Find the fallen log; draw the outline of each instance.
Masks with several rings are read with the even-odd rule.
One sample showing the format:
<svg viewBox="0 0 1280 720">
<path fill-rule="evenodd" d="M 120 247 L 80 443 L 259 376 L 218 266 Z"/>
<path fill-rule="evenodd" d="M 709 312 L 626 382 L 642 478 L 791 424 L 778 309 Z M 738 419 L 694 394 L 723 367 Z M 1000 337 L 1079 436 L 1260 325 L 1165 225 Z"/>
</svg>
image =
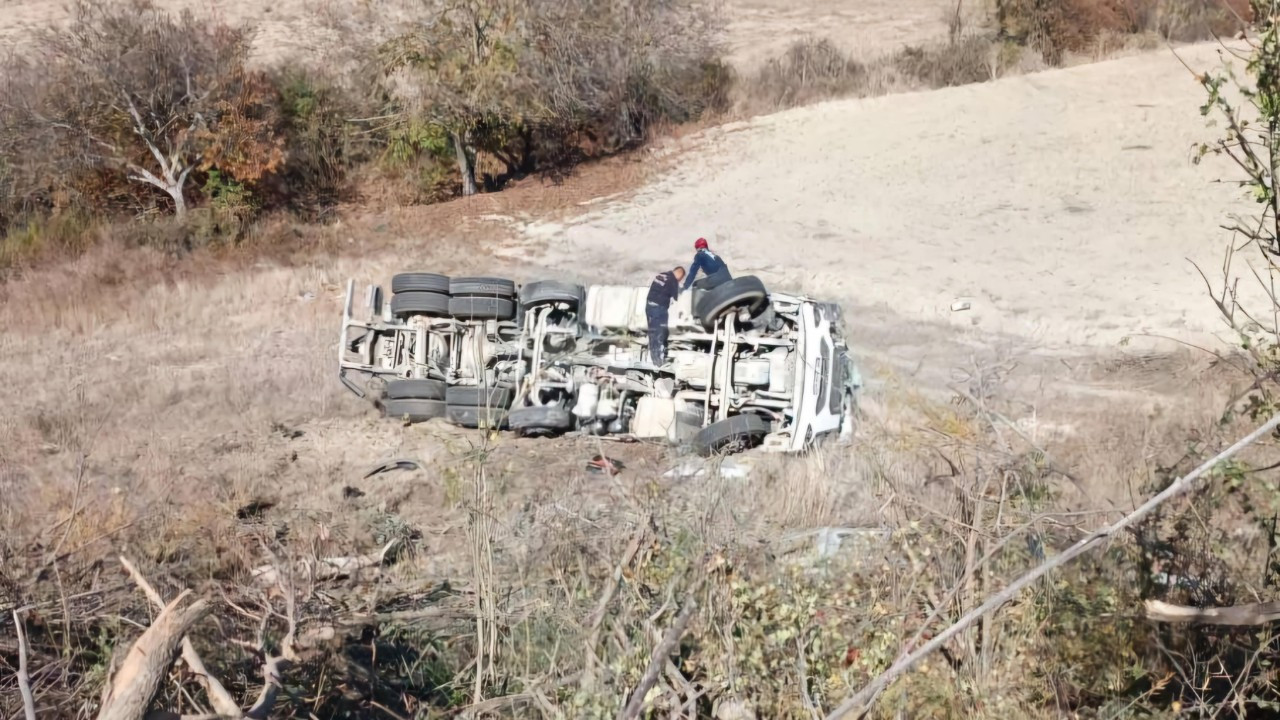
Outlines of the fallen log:
<svg viewBox="0 0 1280 720">
<path fill-rule="evenodd" d="M 208 671 L 190 639 L 184 635 L 181 642 L 182 657 L 192 672 L 202 684 L 210 701 L 217 714 L 227 716 L 238 716 L 241 712 L 238 704 L 217 678 Z M 119 560 L 149 600 L 159 609 L 163 609 L 165 605 L 161 596 L 130 560 L 120 555 Z"/>
<path fill-rule="evenodd" d="M 296 562 L 292 568 L 295 575 L 305 577 L 313 581 L 318 581 L 342 578 L 363 569 L 383 565 L 388 554 L 399 545 L 400 539 L 391 541 L 378 552 L 357 556 L 319 558 L 314 562 L 303 560 Z M 280 570 L 275 564 L 259 566 L 250 572 L 252 580 L 259 585 L 268 587 L 277 585 L 283 579 Z"/>
<path fill-rule="evenodd" d="M 1146 600 L 1145 605 L 1147 618 L 1154 621 L 1162 622 L 1230 626 L 1255 626 L 1280 621 L 1280 601 L 1246 604 L 1223 607 L 1199 607 L 1175 605 L 1156 600 Z"/>
<path fill-rule="evenodd" d="M 191 594 L 189 590 L 182 593 L 164 608 L 151 625 L 132 646 L 112 681 L 97 720 L 141 720 L 151 704 L 159 687 L 177 656 L 181 641 L 193 625 L 209 613 L 210 607 L 206 600 L 197 600 L 182 608 Z"/>
</svg>

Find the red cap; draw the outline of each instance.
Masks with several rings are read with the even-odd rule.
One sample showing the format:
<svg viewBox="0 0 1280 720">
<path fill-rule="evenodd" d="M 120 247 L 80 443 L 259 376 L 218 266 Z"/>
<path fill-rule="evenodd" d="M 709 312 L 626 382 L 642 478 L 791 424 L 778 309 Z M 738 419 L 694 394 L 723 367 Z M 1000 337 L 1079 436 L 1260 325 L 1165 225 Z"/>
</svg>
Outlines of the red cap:
<svg viewBox="0 0 1280 720">
<path fill-rule="evenodd" d="M 708 248 L 708 241 L 704 238 L 698 238 L 694 245 L 695 249 L 704 249 Z"/>
</svg>

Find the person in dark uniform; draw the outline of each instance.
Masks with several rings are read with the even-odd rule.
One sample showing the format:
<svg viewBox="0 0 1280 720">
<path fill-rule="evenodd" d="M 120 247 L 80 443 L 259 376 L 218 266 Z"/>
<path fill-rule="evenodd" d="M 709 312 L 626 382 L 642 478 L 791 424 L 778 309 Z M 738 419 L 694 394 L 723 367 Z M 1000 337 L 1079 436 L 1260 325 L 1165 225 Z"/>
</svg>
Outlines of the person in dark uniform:
<svg viewBox="0 0 1280 720">
<path fill-rule="evenodd" d="M 687 274 L 682 266 L 674 269 L 657 274 L 652 282 L 647 296 L 646 313 L 648 330 L 650 362 L 659 368 L 666 362 L 666 345 L 669 333 L 669 305 L 676 300 L 680 292 L 680 283 Z"/>
<path fill-rule="evenodd" d="M 732 279 L 731 275 L 724 260 L 711 251 L 706 238 L 698 238 L 695 242 L 695 256 L 689 270 L 687 278 L 684 282 L 683 289 L 687 290 L 693 285 L 701 269 L 706 278 L 698 285 L 703 289 L 710 289 Z"/>
</svg>

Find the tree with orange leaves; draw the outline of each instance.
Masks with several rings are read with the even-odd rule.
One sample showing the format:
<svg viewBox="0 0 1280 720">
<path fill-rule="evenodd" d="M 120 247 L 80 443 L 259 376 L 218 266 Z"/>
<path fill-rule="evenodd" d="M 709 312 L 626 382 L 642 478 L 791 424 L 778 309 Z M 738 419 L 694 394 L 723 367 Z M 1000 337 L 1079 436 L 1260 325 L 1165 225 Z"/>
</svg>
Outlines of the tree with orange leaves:
<svg viewBox="0 0 1280 720">
<path fill-rule="evenodd" d="M 143 0 L 116 0 L 109 2 L 78 1 L 70 28 L 42 36 L 36 61 L 44 63 L 51 80 L 44 91 L 21 108 L 34 125 L 52 133 L 56 140 L 48 145 L 85 171 L 108 171 L 166 194 L 178 216 L 185 213 L 191 174 L 213 169 L 249 185 L 280 168 L 285 158 L 274 91 L 265 75 L 247 67 L 249 40 L 246 31 L 196 19 L 189 11 L 175 16 Z"/>
</svg>

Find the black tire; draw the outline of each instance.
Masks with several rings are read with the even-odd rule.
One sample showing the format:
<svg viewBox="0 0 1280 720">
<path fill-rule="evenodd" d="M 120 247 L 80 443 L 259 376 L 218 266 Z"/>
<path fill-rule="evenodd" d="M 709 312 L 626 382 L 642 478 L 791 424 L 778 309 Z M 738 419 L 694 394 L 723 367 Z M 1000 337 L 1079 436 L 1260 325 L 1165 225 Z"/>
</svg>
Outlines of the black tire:
<svg viewBox="0 0 1280 720">
<path fill-rule="evenodd" d="M 530 283 L 523 285 L 520 290 L 520 303 L 525 308 L 552 302 L 558 302 L 571 303 L 576 311 L 584 304 L 585 294 L 584 288 L 579 285 L 550 280 Z"/>
<path fill-rule="evenodd" d="M 506 426 L 507 410 L 500 408 L 487 408 L 471 406 L 462 406 L 448 405 L 447 410 L 447 420 L 453 424 L 468 428 L 492 428 L 501 429 Z"/>
<path fill-rule="evenodd" d="M 515 306 L 513 301 L 509 299 L 474 297 L 455 297 L 448 300 L 448 314 L 455 318 L 463 320 L 509 320 L 515 317 Z"/>
<path fill-rule="evenodd" d="M 393 295 L 391 302 L 391 309 L 393 317 L 402 318 L 420 314 L 435 316 L 446 316 L 450 314 L 450 298 L 442 294 L 430 292 L 408 291 Z"/>
<path fill-rule="evenodd" d="M 768 301 L 768 294 L 763 283 L 756 276 L 746 276 L 733 279 L 704 292 L 695 309 L 695 313 L 705 329 L 709 331 L 714 329 L 717 320 L 727 313 L 738 308 L 746 307 L 752 316 L 756 315 L 764 309 Z"/>
<path fill-rule="evenodd" d="M 402 419 L 407 418 L 410 423 L 421 422 L 435 418 L 444 417 L 447 409 L 445 402 L 439 400 L 417 399 L 398 399 L 386 401 L 383 406 L 385 416 L 394 419 Z"/>
<path fill-rule="evenodd" d="M 700 455 L 705 457 L 717 454 L 738 452 L 757 445 L 769 431 L 771 426 L 770 422 L 760 415 L 753 413 L 744 413 L 711 424 L 702 429 L 694 436 L 692 443 L 694 450 Z"/>
<path fill-rule="evenodd" d="M 450 280 L 447 276 L 431 273 L 402 273 L 393 276 L 391 286 L 393 293 L 412 292 L 427 292 L 443 294 L 450 294 Z"/>
<path fill-rule="evenodd" d="M 449 406 L 470 407 L 485 407 L 505 410 L 510 407 L 514 396 L 513 390 L 509 388 L 497 387 L 484 388 L 477 386 L 468 386 L 456 385 L 447 387 L 445 398 Z"/>
<path fill-rule="evenodd" d="M 463 277 L 461 278 L 452 278 L 449 283 L 449 293 L 454 297 L 468 297 L 513 299 L 516 295 L 514 282 L 508 279 L 489 277 Z"/>
<path fill-rule="evenodd" d="M 558 406 L 535 406 L 512 409 L 508 417 L 508 422 L 511 429 L 525 435 L 555 434 L 570 430 L 573 426 L 573 416 L 568 409 Z"/>
<path fill-rule="evenodd" d="M 391 400 L 412 399 L 435 400 L 444 400 L 446 396 L 446 383 L 440 380 L 428 379 L 399 379 L 386 382 L 386 397 Z"/>
</svg>

